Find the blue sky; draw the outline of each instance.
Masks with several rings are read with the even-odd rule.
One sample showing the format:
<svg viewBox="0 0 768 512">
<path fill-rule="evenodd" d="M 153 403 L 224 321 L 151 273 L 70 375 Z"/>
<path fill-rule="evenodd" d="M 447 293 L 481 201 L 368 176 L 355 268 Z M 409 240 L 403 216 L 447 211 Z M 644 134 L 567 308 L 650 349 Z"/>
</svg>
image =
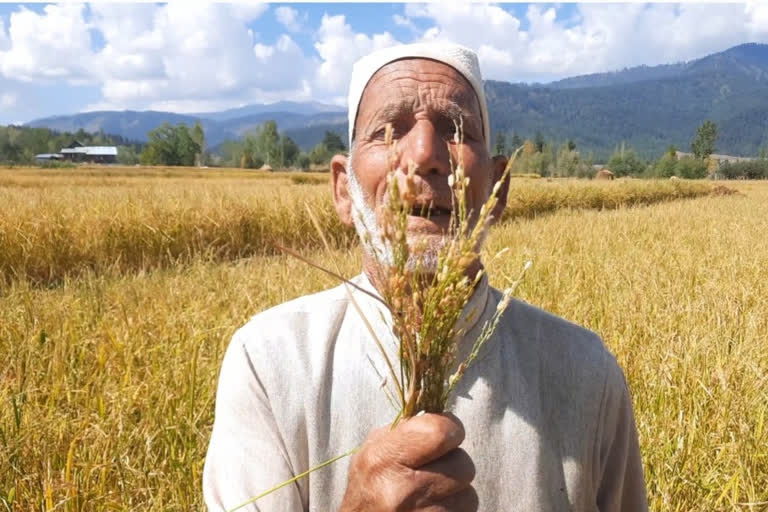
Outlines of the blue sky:
<svg viewBox="0 0 768 512">
<path fill-rule="evenodd" d="M 282 100 L 310 100 L 343 104 L 352 63 L 367 52 L 393 44 L 446 38 L 477 50 L 485 78 L 518 82 L 544 82 L 575 75 L 693 59 L 745 42 L 768 42 L 768 6 L 763 1 L 741 4 L 507 4 L 454 2 L 418 4 L 213 4 L 176 2 L 171 4 L 0 4 L 0 124 L 24 122 L 40 117 L 91 110 L 123 109 L 201 112 Z"/>
</svg>

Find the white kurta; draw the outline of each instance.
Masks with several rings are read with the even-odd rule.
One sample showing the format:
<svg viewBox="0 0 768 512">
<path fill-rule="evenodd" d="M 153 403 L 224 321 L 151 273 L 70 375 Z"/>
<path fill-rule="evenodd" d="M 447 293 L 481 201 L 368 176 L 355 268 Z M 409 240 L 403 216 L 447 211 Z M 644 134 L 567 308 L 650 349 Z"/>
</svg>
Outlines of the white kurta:
<svg viewBox="0 0 768 512">
<path fill-rule="evenodd" d="M 463 422 L 467 437 L 462 445 L 477 466 L 474 486 L 480 499 L 480 511 L 647 511 L 641 460 L 629 394 L 621 369 L 596 334 L 522 302 L 512 301 L 494 334 L 466 374 L 450 404 L 450 410 Z M 391 423 L 396 413 L 381 387 L 387 372 L 383 359 L 343 286 L 294 300 L 258 314 L 235 334 L 223 360 L 216 402 L 215 420 L 205 466 L 203 487 L 205 500 L 210 510 L 226 510 L 291 477 L 361 444 L 371 429 Z M 345 493 L 349 464 L 348 457 L 270 495 L 246 510 L 336 512 Z M 468 340 L 473 340 L 496 309 L 501 294 L 482 281 L 467 307 Z M 394 343 L 386 325 L 388 316 L 379 302 L 358 291 L 353 295 L 394 355 Z M 363 274 L 353 282 L 374 291 Z"/>
</svg>

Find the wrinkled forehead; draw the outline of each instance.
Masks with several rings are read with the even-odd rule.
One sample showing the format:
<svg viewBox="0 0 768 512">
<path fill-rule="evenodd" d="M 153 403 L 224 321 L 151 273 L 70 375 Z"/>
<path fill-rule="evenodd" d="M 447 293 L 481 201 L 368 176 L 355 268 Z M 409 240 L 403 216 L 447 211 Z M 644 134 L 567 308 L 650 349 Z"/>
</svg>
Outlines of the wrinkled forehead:
<svg viewBox="0 0 768 512">
<path fill-rule="evenodd" d="M 449 111 L 452 117 L 470 118 L 482 126 L 482 114 L 478 97 L 474 89 L 464 75 L 452 67 L 442 62 L 425 58 L 405 58 L 388 63 L 375 72 L 364 88 L 357 110 L 352 136 L 353 141 L 361 121 L 382 108 L 397 108 L 402 109 L 419 104 L 419 91 L 429 90 L 440 91 L 439 97 L 433 107 Z"/>
</svg>

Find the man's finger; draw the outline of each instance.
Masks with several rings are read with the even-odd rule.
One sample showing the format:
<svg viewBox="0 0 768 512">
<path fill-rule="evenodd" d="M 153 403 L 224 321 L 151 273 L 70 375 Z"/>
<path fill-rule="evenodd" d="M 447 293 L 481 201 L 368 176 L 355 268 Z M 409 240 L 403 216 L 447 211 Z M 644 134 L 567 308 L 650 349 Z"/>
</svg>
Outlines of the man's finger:
<svg viewBox="0 0 768 512">
<path fill-rule="evenodd" d="M 437 459 L 456 448 L 463 442 L 465 435 L 464 427 L 454 415 L 448 414 L 425 414 L 411 418 L 400 423 L 388 436 L 387 443 L 392 456 L 400 463 L 411 468 L 416 469 Z"/>
<path fill-rule="evenodd" d="M 446 479 L 454 480 L 458 483 L 469 485 L 475 477 L 475 466 L 469 454 L 461 448 L 457 448 L 447 454 L 432 462 L 418 468 L 417 473 L 424 473 L 427 475 L 438 475 Z"/>
<path fill-rule="evenodd" d="M 469 455 L 459 447 L 433 462 L 423 466 L 414 472 L 414 480 L 425 491 L 421 502 L 433 502 L 455 494 L 469 487 L 475 475 L 475 467 Z"/>
</svg>

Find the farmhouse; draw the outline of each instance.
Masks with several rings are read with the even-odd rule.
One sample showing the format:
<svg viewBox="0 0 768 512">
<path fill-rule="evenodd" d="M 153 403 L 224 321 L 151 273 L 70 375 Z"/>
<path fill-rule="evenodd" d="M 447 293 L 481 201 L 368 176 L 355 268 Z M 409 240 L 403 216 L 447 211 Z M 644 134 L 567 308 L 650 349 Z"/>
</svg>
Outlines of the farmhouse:
<svg viewBox="0 0 768 512">
<path fill-rule="evenodd" d="M 57 161 L 62 160 L 63 156 L 57 153 L 45 153 L 43 154 L 39 154 L 35 155 L 36 161 L 41 162 L 53 161 L 53 160 Z"/>
<path fill-rule="evenodd" d="M 117 148 L 114 146 L 85 146 L 77 141 L 75 141 L 68 146 L 61 149 L 60 153 L 47 153 L 35 155 L 35 159 L 39 162 L 56 161 L 66 161 L 82 163 L 102 163 L 107 164 L 116 163 L 117 153 Z"/>
<path fill-rule="evenodd" d="M 64 160 L 74 162 L 105 163 L 116 163 L 117 149 L 115 146 L 85 146 L 77 141 L 75 141 L 66 148 L 62 148 L 61 153 Z"/>
</svg>

